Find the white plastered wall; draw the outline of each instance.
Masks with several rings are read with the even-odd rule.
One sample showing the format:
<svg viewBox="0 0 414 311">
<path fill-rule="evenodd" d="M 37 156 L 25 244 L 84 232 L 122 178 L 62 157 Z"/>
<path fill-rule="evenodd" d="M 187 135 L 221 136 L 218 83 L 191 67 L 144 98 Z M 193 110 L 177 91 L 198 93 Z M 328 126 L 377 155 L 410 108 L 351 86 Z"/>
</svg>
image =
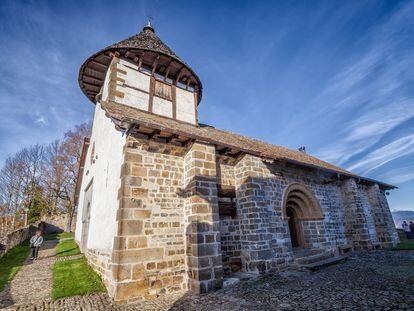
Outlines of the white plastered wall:
<svg viewBox="0 0 414 311">
<path fill-rule="evenodd" d="M 125 59 L 114 58 L 108 70 L 102 93 L 102 100 L 106 101 L 108 98 L 112 99 L 117 103 L 136 108 L 145 111 L 149 111 L 150 75 L 139 71 L 136 63 Z M 193 124 L 196 124 L 196 113 L 194 93 L 176 86 L 176 118 L 178 120 Z M 152 105 L 152 113 L 171 118 L 173 117 L 173 102 L 154 95 Z"/>
<path fill-rule="evenodd" d="M 176 112 L 176 116 L 178 120 L 194 124 L 196 123 L 196 116 L 194 98 L 194 93 L 191 92 L 177 87 L 176 90 L 176 103 L 177 107 Z"/>
<path fill-rule="evenodd" d="M 98 102 L 96 105 L 90 144 L 86 158 L 82 183 L 80 191 L 79 204 L 77 215 L 76 230 L 75 239 L 80 242 L 82 235 L 82 220 L 85 189 L 86 189 L 92 180 L 93 190 L 91 204 L 90 221 L 87 248 L 98 250 L 111 250 L 113 247 L 113 242 L 117 229 L 117 225 L 116 214 L 119 206 L 118 197 L 118 192 L 121 186 L 121 170 L 123 162 L 123 148 L 125 144 L 125 137 L 123 137 L 121 132 L 116 130 L 113 122 L 106 115 Z M 94 149 L 94 161 L 90 160 Z"/>
<path fill-rule="evenodd" d="M 161 98 L 156 96 L 154 96 L 153 99 L 153 113 L 163 116 L 167 117 L 172 118 L 172 113 L 173 115 L 172 108 L 172 102 Z"/>
</svg>

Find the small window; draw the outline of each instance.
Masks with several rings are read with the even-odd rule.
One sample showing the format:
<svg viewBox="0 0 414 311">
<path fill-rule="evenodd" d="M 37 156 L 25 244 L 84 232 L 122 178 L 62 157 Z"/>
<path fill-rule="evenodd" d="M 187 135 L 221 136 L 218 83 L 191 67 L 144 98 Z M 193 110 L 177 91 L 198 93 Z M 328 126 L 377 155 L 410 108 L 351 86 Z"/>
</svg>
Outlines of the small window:
<svg viewBox="0 0 414 311">
<path fill-rule="evenodd" d="M 91 151 L 90 162 L 91 165 L 95 163 L 95 158 L 94 160 L 95 156 L 95 142 L 93 142 Z"/>
</svg>

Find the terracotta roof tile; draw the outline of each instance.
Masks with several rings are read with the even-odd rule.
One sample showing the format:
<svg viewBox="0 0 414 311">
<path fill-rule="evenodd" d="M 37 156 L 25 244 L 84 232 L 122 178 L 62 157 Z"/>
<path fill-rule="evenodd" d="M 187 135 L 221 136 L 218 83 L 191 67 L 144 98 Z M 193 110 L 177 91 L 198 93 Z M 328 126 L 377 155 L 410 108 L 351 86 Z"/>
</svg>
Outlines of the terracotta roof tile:
<svg viewBox="0 0 414 311">
<path fill-rule="evenodd" d="M 348 176 L 353 177 L 380 184 L 385 189 L 397 188 L 395 186 L 359 176 L 341 168 L 321 160 L 308 154 L 283 147 L 274 145 L 227 131 L 207 126 L 200 127 L 178 121 L 168 118 L 152 114 L 135 108 L 119 104 L 111 101 L 112 102 L 101 102 L 101 106 L 106 112 L 108 116 L 120 122 L 139 124 L 139 125 L 171 132 L 176 134 L 190 137 L 194 139 L 232 148 L 268 159 L 283 160 L 300 165 L 316 168 L 320 168 L 335 173 L 339 173 Z"/>
</svg>

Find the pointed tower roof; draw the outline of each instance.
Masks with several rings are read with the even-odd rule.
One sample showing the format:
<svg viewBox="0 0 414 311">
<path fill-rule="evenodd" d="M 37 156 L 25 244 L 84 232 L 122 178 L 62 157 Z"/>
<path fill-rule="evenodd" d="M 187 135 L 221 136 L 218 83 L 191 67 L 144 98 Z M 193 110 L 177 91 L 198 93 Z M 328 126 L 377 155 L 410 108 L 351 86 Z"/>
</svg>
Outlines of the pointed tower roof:
<svg viewBox="0 0 414 311">
<path fill-rule="evenodd" d="M 198 94 L 198 104 L 201 100 L 202 92 L 202 85 L 200 80 L 193 70 L 183 61 L 156 35 L 153 27 L 148 23 L 141 32 L 117 43 L 111 45 L 96 53 L 87 59 L 80 68 L 78 81 L 83 92 L 91 101 L 96 102 L 95 97 L 100 91 L 105 79 L 106 72 L 114 54 L 131 60 L 135 62 L 140 66 L 154 73 L 165 75 L 177 83 L 192 87 Z"/>
</svg>

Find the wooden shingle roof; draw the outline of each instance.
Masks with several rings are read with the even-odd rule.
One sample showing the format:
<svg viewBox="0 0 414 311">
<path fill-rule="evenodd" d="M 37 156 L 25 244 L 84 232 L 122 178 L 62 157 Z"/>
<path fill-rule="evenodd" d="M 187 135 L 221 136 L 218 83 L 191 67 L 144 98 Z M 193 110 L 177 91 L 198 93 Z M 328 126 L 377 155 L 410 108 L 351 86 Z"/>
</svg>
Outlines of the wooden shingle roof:
<svg viewBox="0 0 414 311">
<path fill-rule="evenodd" d="M 96 102 L 95 98 L 103 85 L 107 71 L 112 60 L 114 54 L 137 63 L 140 68 L 145 68 L 155 73 L 166 75 L 168 72 L 168 77 L 178 83 L 182 83 L 193 87 L 197 93 L 198 97 L 198 103 L 200 103 L 202 96 L 202 84 L 199 78 L 193 70 L 183 61 L 156 35 L 154 30 L 150 25 L 146 25 L 141 32 L 117 43 L 111 45 L 94 54 L 83 63 L 79 71 L 78 82 L 83 92 L 92 102 Z"/>
</svg>

